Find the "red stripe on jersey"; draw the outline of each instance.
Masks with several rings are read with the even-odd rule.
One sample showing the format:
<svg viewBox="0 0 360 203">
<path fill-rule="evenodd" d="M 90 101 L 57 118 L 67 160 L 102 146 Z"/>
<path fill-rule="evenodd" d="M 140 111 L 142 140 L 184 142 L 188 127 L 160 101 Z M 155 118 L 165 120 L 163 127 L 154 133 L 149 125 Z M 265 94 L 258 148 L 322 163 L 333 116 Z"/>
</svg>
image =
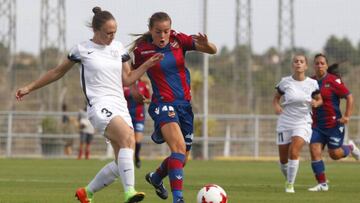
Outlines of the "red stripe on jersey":
<svg viewBox="0 0 360 203">
<path fill-rule="evenodd" d="M 190 101 L 191 99 L 190 88 L 187 82 L 186 70 L 185 63 L 185 59 L 183 59 L 184 57 L 182 52 L 174 50 L 174 48 L 171 48 L 173 54 L 176 60 L 176 65 L 179 72 L 178 74 L 181 81 L 181 84 L 183 88 L 184 92 L 184 99 Z M 181 60 L 178 60 L 179 59 Z"/>
<path fill-rule="evenodd" d="M 170 86 L 166 80 L 166 76 L 162 70 L 160 64 L 156 64 L 158 65 L 154 66 L 150 69 L 148 71 L 150 78 L 155 85 L 157 90 L 158 90 L 158 94 L 160 94 L 160 100 L 163 100 L 163 98 L 170 98 L 174 99 L 174 95 L 172 91 Z M 154 94 L 156 94 L 156 92 L 154 89 Z"/>
</svg>

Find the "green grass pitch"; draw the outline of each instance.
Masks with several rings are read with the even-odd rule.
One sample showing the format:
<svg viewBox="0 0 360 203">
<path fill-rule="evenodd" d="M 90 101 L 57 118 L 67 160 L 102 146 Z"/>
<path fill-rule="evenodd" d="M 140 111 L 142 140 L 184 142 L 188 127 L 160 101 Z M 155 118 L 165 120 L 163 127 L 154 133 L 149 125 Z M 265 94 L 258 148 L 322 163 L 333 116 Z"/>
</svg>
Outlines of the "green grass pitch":
<svg viewBox="0 0 360 203">
<path fill-rule="evenodd" d="M 307 188 L 316 184 L 312 174 L 310 163 L 306 161 L 301 161 L 298 175 L 295 186 L 296 194 L 285 194 L 284 189 L 284 181 L 276 161 L 206 161 L 190 160 L 185 169 L 185 199 L 187 203 L 196 203 L 196 195 L 199 189 L 206 183 L 215 183 L 224 188 L 228 195 L 229 203 L 262 202 L 272 202 L 276 203 L 283 202 L 289 203 L 304 202 L 308 203 L 351 202 L 360 202 L 360 162 L 340 162 L 326 161 L 327 176 L 330 181 L 330 190 L 326 192 L 308 192 Z M 83 160 L 57 159 L 53 160 L 39 159 L 0 159 L 0 203 L 76 203 L 74 192 L 76 188 L 87 184 L 101 167 L 105 165 L 109 160 Z M 145 160 L 141 169 L 136 169 L 136 188 L 140 191 L 144 191 L 147 195 L 143 203 L 172 203 L 171 198 L 165 201 L 158 198 L 151 187 L 145 182 L 144 177 L 146 173 L 156 168 L 161 160 Z M 95 194 L 95 203 L 123 203 L 123 195 L 120 182 L 117 181 L 110 186 Z M 165 179 L 166 187 L 169 188 L 168 179 Z"/>
</svg>

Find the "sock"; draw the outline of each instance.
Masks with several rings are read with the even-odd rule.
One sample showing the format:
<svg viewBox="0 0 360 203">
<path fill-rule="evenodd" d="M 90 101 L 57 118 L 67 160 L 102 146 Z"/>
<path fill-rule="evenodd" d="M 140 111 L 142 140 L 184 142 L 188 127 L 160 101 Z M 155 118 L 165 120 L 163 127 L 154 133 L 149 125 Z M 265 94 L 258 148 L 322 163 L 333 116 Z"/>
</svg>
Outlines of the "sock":
<svg viewBox="0 0 360 203">
<path fill-rule="evenodd" d="M 342 145 L 341 148 L 342 148 L 344 153 L 344 157 L 347 157 L 353 149 L 354 148 L 350 145 Z"/>
<path fill-rule="evenodd" d="M 284 164 L 283 165 L 280 161 L 279 163 L 281 171 L 285 178 L 287 178 L 287 173 L 288 163 Z"/>
<path fill-rule="evenodd" d="M 118 157 L 118 169 L 124 189 L 125 192 L 129 190 L 129 189 L 133 189 L 135 184 L 135 177 L 134 170 L 133 155 L 134 151 L 130 148 L 122 148 L 119 150 Z"/>
<path fill-rule="evenodd" d="M 99 171 L 91 182 L 86 187 L 89 192 L 94 193 L 100 190 L 114 182 L 114 181 L 119 175 L 116 163 L 113 161 L 106 165 Z"/>
<path fill-rule="evenodd" d="M 85 149 L 85 159 L 89 159 L 90 154 L 90 150 L 88 144 Z"/>
<path fill-rule="evenodd" d="M 287 179 L 288 182 L 292 184 L 296 183 L 295 182 L 296 177 L 299 166 L 299 160 L 290 160 L 289 158 L 288 162 Z"/>
<path fill-rule="evenodd" d="M 78 159 L 81 159 L 82 158 L 82 154 L 83 152 L 81 148 L 80 147 L 78 155 Z"/>
<path fill-rule="evenodd" d="M 157 184 L 158 186 L 161 183 L 162 179 L 166 177 L 168 174 L 168 161 L 170 157 L 166 157 L 168 158 L 164 159 L 162 163 L 159 168 L 158 167 L 152 176 L 152 179 L 153 183 Z"/>
<path fill-rule="evenodd" d="M 136 142 L 135 151 L 135 160 L 138 161 L 140 160 L 140 156 L 141 144 L 140 142 Z"/>
<path fill-rule="evenodd" d="M 320 161 L 312 161 L 311 165 L 312 167 L 312 169 L 318 182 L 318 183 L 323 184 L 321 183 L 326 183 L 325 168 L 325 166 L 323 160 L 318 160 Z"/>
<path fill-rule="evenodd" d="M 176 202 L 183 197 L 182 189 L 183 187 L 183 167 L 185 159 L 185 155 L 180 153 L 172 153 L 168 160 L 168 171 L 171 189 L 173 196 L 173 202 L 177 203 Z"/>
</svg>

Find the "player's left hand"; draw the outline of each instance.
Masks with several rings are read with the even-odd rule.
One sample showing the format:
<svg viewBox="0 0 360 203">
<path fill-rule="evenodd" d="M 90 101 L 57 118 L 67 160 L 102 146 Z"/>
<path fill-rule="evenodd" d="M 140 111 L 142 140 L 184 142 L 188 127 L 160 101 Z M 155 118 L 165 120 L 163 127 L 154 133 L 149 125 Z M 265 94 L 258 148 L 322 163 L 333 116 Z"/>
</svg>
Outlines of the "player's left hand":
<svg viewBox="0 0 360 203">
<path fill-rule="evenodd" d="M 197 44 L 202 45 L 208 45 L 208 38 L 206 34 L 198 33 L 197 35 L 193 35 L 193 39 Z"/>
</svg>

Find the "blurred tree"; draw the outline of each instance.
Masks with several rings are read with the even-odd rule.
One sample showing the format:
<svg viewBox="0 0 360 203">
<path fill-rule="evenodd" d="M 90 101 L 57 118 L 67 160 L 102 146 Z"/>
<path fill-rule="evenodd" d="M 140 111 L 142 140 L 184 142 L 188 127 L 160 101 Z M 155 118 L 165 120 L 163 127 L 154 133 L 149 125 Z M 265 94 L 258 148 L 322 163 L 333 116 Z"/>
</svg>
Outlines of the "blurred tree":
<svg viewBox="0 0 360 203">
<path fill-rule="evenodd" d="M 354 64 L 358 63 L 357 52 L 356 48 L 352 45 L 351 41 L 347 38 L 339 39 L 335 36 L 331 36 L 327 41 L 324 48 L 325 52 L 325 53 L 330 61 L 335 62 L 348 61 L 353 64 Z"/>
</svg>

